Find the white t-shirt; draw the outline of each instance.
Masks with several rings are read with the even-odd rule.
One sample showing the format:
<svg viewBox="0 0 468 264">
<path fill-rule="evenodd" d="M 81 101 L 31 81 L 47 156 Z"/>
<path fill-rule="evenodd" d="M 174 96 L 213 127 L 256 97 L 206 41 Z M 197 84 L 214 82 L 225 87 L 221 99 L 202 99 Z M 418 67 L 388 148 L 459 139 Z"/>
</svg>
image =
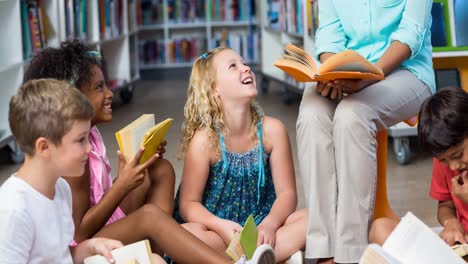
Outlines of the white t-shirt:
<svg viewBox="0 0 468 264">
<path fill-rule="evenodd" d="M 0 263 L 4 264 L 15 263 L 30 263 L 34 264 L 45 263 L 73 263 L 71 255 L 68 246 L 72 240 L 74 235 L 74 226 L 72 216 L 72 200 L 70 187 L 64 179 L 59 178 L 55 186 L 55 196 L 53 201 L 36 190 L 23 180 L 14 175 L 7 179 L 0 188 Z"/>
</svg>

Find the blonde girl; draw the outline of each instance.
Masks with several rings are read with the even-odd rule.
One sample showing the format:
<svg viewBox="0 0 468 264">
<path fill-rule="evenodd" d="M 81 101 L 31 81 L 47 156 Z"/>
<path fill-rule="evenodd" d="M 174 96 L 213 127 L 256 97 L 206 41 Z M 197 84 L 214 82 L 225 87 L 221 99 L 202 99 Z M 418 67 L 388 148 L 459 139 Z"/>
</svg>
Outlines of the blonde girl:
<svg viewBox="0 0 468 264">
<path fill-rule="evenodd" d="M 188 90 L 188 97 L 185 107 L 185 120 L 179 155 L 185 154 L 185 161 L 176 214 L 180 221 L 187 222 L 182 226 L 216 250 L 224 251 L 234 234 L 239 231 L 249 215 L 253 214 L 259 233 L 257 245 L 268 244 L 274 248 L 277 259 L 280 263 L 305 247 L 306 218 L 306 209 L 296 211 L 297 197 L 293 163 L 289 139 L 285 126 L 277 119 L 263 115 L 263 111 L 254 100 L 257 94 L 255 75 L 238 54 L 229 48 L 219 47 L 204 54 L 194 63 Z"/>
</svg>

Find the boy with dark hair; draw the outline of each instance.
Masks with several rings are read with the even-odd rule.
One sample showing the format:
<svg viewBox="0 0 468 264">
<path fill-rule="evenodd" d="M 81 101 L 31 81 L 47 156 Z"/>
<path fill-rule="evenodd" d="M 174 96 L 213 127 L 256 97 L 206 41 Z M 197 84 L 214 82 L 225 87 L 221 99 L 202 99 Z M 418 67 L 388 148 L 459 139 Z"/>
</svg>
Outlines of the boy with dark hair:
<svg viewBox="0 0 468 264">
<path fill-rule="evenodd" d="M 467 173 L 468 167 L 468 93 L 459 88 L 450 87 L 439 90 L 422 104 L 419 114 L 418 133 L 419 142 L 423 150 L 429 152 L 434 156 L 433 163 L 433 169 L 430 196 L 434 199 L 439 201 L 437 215 L 439 222 L 443 228 L 439 235 L 448 245 L 452 245 L 456 242 L 468 243 L 468 178 Z M 378 244 L 383 244 L 398 222 L 390 219 L 382 218 L 375 221 L 370 232 L 369 241 Z"/>
<path fill-rule="evenodd" d="M 25 156 L 25 161 L 18 171 L 5 181 L 0 190 L 0 231 L 0 255 L 3 263 L 81 263 L 86 256 L 103 253 L 109 261 L 114 262 L 109 250 L 122 245 L 119 241 L 100 238 L 90 239 L 73 248 L 67 247 L 73 239 L 74 229 L 72 214 L 72 200 L 70 186 L 60 177 L 64 175 L 73 177 L 82 176 L 90 149 L 88 138 L 93 109 L 86 98 L 77 89 L 67 89 L 70 85 L 65 82 L 49 79 L 43 79 L 26 82 L 10 100 L 9 120 L 10 128 Z"/>
<path fill-rule="evenodd" d="M 441 90 L 423 104 L 421 108 L 419 117 L 418 134 L 421 147 L 435 156 L 434 160 L 430 196 L 434 199 L 439 201 L 437 215 L 439 222 L 443 228 L 440 237 L 450 245 L 452 245 L 456 242 L 466 243 L 468 239 L 468 205 L 459 197 L 468 195 L 468 191 L 465 195 L 461 190 L 466 188 L 468 181 L 464 184 L 468 168 L 468 94 L 459 88 L 453 87 L 449 87 Z M 455 189 L 457 193 L 453 192 Z"/>
</svg>

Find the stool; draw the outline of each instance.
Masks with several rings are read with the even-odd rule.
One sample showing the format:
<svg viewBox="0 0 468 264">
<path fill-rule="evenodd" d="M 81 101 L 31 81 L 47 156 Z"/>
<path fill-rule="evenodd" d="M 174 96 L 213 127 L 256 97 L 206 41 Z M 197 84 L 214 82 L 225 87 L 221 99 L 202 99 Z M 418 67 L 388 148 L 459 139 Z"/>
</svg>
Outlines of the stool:
<svg viewBox="0 0 468 264">
<path fill-rule="evenodd" d="M 375 220 L 382 217 L 386 217 L 394 219 L 399 221 L 399 218 L 389 205 L 387 194 L 387 182 L 386 178 L 387 160 L 387 149 L 388 137 L 387 130 L 377 132 L 377 181 L 375 203 L 373 219 Z M 417 115 L 407 120 L 403 121 L 410 126 L 415 126 L 417 123 Z"/>
</svg>

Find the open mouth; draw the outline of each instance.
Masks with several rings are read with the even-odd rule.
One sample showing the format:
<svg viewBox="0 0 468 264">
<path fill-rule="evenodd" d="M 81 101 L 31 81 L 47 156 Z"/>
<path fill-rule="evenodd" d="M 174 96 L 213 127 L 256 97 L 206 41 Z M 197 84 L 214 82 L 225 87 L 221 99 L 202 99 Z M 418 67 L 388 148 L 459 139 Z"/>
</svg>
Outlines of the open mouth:
<svg viewBox="0 0 468 264">
<path fill-rule="evenodd" d="M 242 84 L 246 85 L 247 84 L 253 84 L 253 78 L 252 77 L 249 77 L 245 78 L 243 81 L 242 79 Z"/>
<path fill-rule="evenodd" d="M 111 103 L 107 103 L 105 104 L 104 105 L 104 109 L 107 110 L 112 110 L 112 108 Z"/>
</svg>

